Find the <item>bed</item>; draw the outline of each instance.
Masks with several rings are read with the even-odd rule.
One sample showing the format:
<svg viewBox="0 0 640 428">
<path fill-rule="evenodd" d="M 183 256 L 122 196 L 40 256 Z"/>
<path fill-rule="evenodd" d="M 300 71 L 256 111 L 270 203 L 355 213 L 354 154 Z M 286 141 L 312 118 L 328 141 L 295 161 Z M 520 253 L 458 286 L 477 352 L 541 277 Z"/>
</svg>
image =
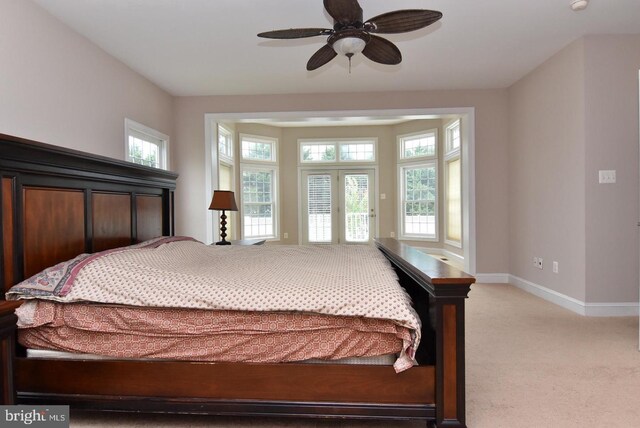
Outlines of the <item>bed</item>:
<svg viewBox="0 0 640 428">
<path fill-rule="evenodd" d="M 28 358 L 20 345 L 3 343 L 3 360 L 3 367 L 13 367 L 14 376 L 4 376 L 5 402 L 16 401 L 23 404 L 69 404 L 72 408 L 112 411 L 163 412 L 233 415 L 328 417 L 390 419 L 421 419 L 433 426 L 465 427 L 464 330 L 464 303 L 474 278 L 394 239 L 379 238 L 375 245 L 394 267 L 400 284 L 410 296 L 421 323 L 421 341 L 415 355 L 418 365 L 399 373 L 389 366 L 330 364 L 220 362 L 132 359 L 82 360 L 63 358 Z M 173 208 L 177 174 L 0 134 L 0 178 L 2 229 L 2 280 L 4 292 L 17 283 L 48 267 L 83 253 L 95 253 L 141 242 L 160 236 L 174 236 Z"/>
</svg>

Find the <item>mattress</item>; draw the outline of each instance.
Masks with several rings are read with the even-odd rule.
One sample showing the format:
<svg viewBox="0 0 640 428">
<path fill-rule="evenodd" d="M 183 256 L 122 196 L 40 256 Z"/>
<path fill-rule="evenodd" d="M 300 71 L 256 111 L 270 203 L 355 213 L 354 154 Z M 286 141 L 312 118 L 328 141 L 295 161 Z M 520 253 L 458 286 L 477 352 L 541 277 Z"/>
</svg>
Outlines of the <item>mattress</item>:
<svg viewBox="0 0 640 428">
<path fill-rule="evenodd" d="M 28 317 L 32 323 L 19 329 L 18 340 L 25 348 L 68 352 L 83 355 L 94 355 L 112 358 L 147 358 L 198 361 L 235 362 L 289 362 L 311 360 L 339 360 L 349 357 L 368 357 L 400 353 L 403 341 L 410 337 L 409 330 L 386 320 L 292 312 L 258 312 L 136 307 L 115 305 L 47 302 L 49 301 L 27 302 L 20 312 L 32 312 Z"/>
</svg>

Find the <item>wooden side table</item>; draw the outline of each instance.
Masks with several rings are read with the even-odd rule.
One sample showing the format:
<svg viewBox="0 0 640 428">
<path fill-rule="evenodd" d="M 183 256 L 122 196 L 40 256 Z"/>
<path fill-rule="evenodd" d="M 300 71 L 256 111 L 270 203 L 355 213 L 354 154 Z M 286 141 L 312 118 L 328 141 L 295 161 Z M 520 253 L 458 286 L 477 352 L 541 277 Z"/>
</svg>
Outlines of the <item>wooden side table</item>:
<svg viewBox="0 0 640 428">
<path fill-rule="evenodd" d="M 15 403 L 15 395 L 13 365 L 13 360 L 15 352 L 15 336 L 17 317 L 15 314 L 15 310 L 22 302 L 4 301 L 0 301 L 0 383 L 1 387 L 0 396 L 0 404 L 5 405 L 11 405 Z"/>
</svg>

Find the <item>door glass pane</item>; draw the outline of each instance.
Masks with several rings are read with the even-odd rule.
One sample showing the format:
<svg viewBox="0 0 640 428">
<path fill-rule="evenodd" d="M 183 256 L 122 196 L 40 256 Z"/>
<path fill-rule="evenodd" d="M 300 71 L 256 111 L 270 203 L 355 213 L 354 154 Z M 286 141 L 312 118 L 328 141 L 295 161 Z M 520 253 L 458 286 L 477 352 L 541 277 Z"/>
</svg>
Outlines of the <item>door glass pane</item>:
<svg viewBox="0 0 640 428">
<path fill-rule="evenodd" d="M 331 217 L 332 209 L 331 175 L 310 175 L 307 177 L 308 219 L 308 242 L 313 243 L 332 243 L 332 221 Z"/>
<path fill-rule="evenodd" d="M 346 242 L 369 242 L 369 178 L 368 174 L 346 174 L 344 178 L 345 212 L 345 238 Z"/>
</svg>

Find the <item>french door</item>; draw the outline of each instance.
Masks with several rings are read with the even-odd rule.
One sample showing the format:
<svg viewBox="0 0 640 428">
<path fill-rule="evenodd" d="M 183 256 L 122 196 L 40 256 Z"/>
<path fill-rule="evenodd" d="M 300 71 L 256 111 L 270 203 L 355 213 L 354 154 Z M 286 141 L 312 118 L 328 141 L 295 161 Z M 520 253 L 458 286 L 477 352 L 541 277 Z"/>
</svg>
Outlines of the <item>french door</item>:
<svg viewBox="0 0 640 428">
<path fill-rule="evenodd" d="M 302 242 L 306 244 L 323 243 L 327 244 L 346 243 L 368 243 L 372 240 L 375 230 L 375 222 L 374 171 L 369 169 L 362 170 L 306 170 L 301 173 L 302 183 Z"/>
</svg>

